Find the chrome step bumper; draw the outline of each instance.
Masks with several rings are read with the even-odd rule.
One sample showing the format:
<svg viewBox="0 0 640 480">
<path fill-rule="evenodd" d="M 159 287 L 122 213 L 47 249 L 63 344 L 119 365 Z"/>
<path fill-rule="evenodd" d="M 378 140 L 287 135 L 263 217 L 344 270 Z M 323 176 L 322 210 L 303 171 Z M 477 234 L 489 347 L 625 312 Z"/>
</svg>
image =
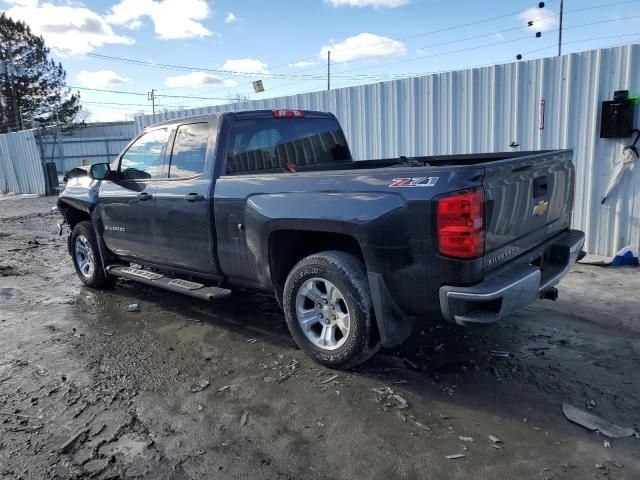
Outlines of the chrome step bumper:
<svg viewBox="0 0 640 480">
<path fill-rule="evenodd" d="M 581 253 L 584 242 L 584 233 L 576 230 L 569 230 L 550 241 L 544 250 L 542 267 L 524 263 L 510 265 L 476 285 L 463 287 L 446 285 L 441 287 L 439 291 L 440 307 L 442 314 L 446 320 L 462 325 L 491 323 L 507 316 L 515 311 L 528 305 L 558 284 L 564 275 L 566 275 Z"/>
</svg>

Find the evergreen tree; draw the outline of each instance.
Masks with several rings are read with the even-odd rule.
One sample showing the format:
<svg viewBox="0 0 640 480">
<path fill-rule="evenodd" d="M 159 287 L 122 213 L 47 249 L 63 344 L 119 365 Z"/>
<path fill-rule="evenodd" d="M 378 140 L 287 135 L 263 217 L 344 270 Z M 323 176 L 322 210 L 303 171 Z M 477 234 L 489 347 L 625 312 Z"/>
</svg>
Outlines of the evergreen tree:
<svg viewBox="0 0 640 480">
<path fill-rule="evenodd" d="M 48 58 L 50 51 L 45 45 L 43 37 L 34 35 L 24 22 L 14 21 L 4 13 L 0 13 L 0 133 L 34 127 L 41 123 L 48 124 L 56 122 L 71 122 L 81 109 L 79 93 L 72 93 L 66 86 L 66 73 L 61 64 Z"/>
</svg>

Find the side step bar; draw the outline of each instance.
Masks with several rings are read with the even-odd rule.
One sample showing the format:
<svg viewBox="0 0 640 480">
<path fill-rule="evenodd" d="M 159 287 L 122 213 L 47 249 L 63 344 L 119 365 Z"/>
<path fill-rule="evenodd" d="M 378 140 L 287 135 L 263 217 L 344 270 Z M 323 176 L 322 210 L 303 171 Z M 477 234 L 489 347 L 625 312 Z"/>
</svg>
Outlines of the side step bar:
<svg viewBox="0 0 640 480">
<path fill-rule="evenodd" d="M 226 297 L 231 294 L 231 290 L 215 287 L 206 286 L 200 283 L 174 278 L 169 278 L 161 274 L 147 270 L 119 265 L 112 265 L 107 267 L 107 271 L 112 275 L 121 278 L 132 280 L 149 285 L 182 294 L 209 301 Z"/>
</svg>

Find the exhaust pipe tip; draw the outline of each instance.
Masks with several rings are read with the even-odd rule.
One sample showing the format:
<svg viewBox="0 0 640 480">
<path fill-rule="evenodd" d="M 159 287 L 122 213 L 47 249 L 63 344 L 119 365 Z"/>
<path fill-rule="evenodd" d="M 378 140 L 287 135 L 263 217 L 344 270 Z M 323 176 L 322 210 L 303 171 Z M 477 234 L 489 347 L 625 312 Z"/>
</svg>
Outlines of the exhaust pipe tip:
<svg viewBox="0 0 640 480">
<path fill-rule="evenodd" d="M 559 296 L 559 292 L 557 288 L 553 287 L 551 288 L 545 292 L 543 294 L 541 298 L 543 299 L 555 301 L 558 297 Z"/>
</svg>

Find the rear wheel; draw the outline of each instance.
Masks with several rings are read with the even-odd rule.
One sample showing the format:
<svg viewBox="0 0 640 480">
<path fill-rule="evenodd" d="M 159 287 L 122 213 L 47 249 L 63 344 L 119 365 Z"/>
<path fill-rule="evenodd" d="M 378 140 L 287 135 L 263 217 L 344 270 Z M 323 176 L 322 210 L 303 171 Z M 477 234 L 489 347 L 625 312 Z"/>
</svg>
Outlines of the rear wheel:
<svg viewBox="0 0 640 480">
<path fill-rule="evenodd" d="M 71 235 L 71 250 L 73 263 L 77 274 L 83 283 L 88 286 L 99 289 L 111 286 L 115 279 L 105 274 L 101 263 L 96 236 L 91 222 L 87 221 L 83 221 L 75 225 Z"/>
<path fill-rule="evenodd" d="M 372 356 L 379 348 L 378 342 L 374 340 L 373 310 L 364 265 L 358 259 L 347 253 L 338 251 L 326 251 L 306 257 L 293 267 L 287 279 L 284 290 L 283 305 L 288 326 L 293 338 L 301 349 L 319 363 L 329 367 L 340 368 L 347 368 L 360 364 Z"/>
</svg>

